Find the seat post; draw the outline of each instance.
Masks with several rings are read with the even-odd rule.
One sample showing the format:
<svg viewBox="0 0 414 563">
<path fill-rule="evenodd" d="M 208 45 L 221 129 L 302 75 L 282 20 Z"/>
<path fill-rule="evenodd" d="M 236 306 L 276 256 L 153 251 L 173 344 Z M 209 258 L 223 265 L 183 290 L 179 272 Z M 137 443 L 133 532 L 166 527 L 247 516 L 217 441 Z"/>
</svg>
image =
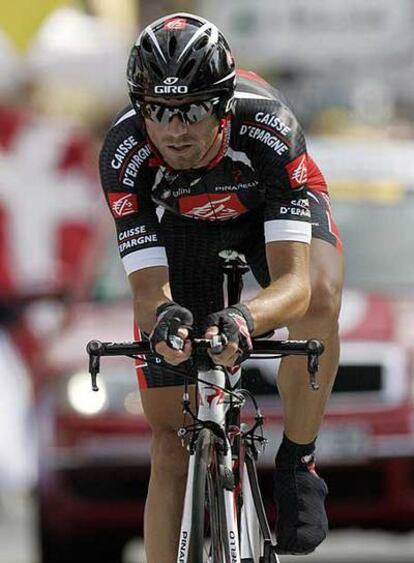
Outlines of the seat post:
<svg viewBox="0 0 414 563">
<path fill-rule="evenodd" d="M 248 266 L 244 255 L 234 250 L 223 250 L 219 255 L 224 273 L 227 279 L 227 300 L 228 306 L 234 305 L 240 301 L 242 289 L 243 289 L 243 275 L 248 272 L 250 268 Z"/>
</svg>

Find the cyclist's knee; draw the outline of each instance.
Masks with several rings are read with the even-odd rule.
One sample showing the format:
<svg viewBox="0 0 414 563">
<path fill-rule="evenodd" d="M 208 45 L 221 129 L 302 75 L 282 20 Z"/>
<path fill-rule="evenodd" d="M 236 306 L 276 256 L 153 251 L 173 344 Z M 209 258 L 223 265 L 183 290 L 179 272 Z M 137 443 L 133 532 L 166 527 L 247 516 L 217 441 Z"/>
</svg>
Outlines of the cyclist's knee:
<svg viewBox="0 0 414 563">
<path fill-rule="evenodd" d="M 184 479 L 187 473 L 188 455 L 187 451 L 183 446 L 176 433 L 169 428 L 164 430 L 156 430 L 153 432 L 151 452 L 151 471 L 156 474 L 159 473 L 167 478 Z"/>
<path fill-rule="evenodd" d="M 331 324 L 336 324 L 338 319 L 341 305 L 342 285 L 326 276 L 322 275 L 312 283 L 311 301 L 306 315 L 308 318 L 319 319 Z"/>
</svg>

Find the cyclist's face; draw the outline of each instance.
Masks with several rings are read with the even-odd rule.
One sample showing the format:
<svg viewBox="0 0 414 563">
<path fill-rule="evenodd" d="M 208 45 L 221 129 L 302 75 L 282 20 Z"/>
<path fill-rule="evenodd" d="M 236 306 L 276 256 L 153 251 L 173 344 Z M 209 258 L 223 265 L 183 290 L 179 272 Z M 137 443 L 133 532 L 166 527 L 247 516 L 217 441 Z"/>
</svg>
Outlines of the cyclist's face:
<svg viewBox="0 0 414 563">
<path fill-rule="evenodd" d="M 175 169 L 188 169 L 206 165 L 215 155 L 218 149 L 220 138 L 218 134 L 219 122 L 217 116 L 213 113 L 194 123 L 185 123 L 180 115 L 174 115 L 165 123 L 146 117 L 144 118 L 148 136 L 157 148 L 168 165 Z M 188 104 L 192 101 L 188 99 L 175 100 L 156 98 L 147 98 L 146 102 L 157 104 L 174 108 Z"/>
</svg>

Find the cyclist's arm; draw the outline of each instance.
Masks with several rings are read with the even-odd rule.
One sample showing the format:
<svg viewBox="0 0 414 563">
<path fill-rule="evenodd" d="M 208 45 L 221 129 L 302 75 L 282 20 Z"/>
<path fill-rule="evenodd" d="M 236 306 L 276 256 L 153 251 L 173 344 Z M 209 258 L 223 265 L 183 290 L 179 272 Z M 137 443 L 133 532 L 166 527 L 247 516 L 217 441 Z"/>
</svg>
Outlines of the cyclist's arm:
<svg viewBox="0 0 414 563">
<path fill-rule="evenodd" d="M 168 268 L 163 266 L 156 266 L 147 268 L 132 272 L 128 277 L 133 295 L 135 320 L 140 328 L 149 334 L 151 332 L 156 320 L 155 313 L 158 306 L 165 302 L 172 301 L 169 283 Z"/>
<path fill-rule="evenodd" d="M 253 335 L 257 336 L 275 328 L 283 326 L 305 314 L 309 304 L 310 294 L 309 259 L 310 245 L 304 242 L 288 241 L 279 241 L 266 243 L 266 254 L 271 282 L 268 287 L 262 290 L 251 300 L 246 303 L 253 317 L 255 329 Z"/>
<path fill-rule="evenodd" d="M 265 191 L 264 225 L 267 263 L 270 277 L 270 285 L 259 293 L 247 304 L 253 316 L 256 336 L 268 331 L 288 324 L 304 315 L 309 305 L 310 297 L 309 260 L 312 224 L 307 186 L 307 154 L 306 141 L 302 130 L 295 116 L 287 106 L 277 103 L 265 107 L 263 113 L 272 111 L 285 125 L 285 130 L 281 133 L 275 129 L 275 135 L 282 144 L 279 153 L 258 139 L 255 144 L 255 151 L 252 156 L 261 175 L 261 181 Z"/>
<path fill-rule="evenodd" d="M 120 255 L 133 292 L 135 318 L 140 328 L 149 334 L 155 322 L 155 311 L 158 305 L 171 299 L 168 278 L 168 264 L 154 204 L 151 199 L 151 189 L 154 179 L 155 171 L 148 167 L 150 149 L 136 127 L 136 115 L 126 119 L 118 120 L 108 134 L 103 145 L 100 156 L 100 173 L 102 186 L 108 206 L 115 223 Z"/>
<path fill-rule="evenodd" d="M 153 330 L 156 320 L 155 310 L 162 304 L 172 301 L 169 283 L 168 271 L 167 267 L 158 266 L 144 269 L 133 272 L 128 277 L 133 292 L 134 304 L 134 311 L 135 319 L 139 327 L 149 335 Z M 185 341 L 184 349 L 180 350 L 173 349 L 163 341 L 158 342 L 155 346 L 156 352 L 163 357 L 166 362 L 173 365 L 177 365 L 188 359 L 191 355 L 191 344 L 188 338 L 189 332 L 187 328 L 180 327 L 176 333 Z"/>
</svg>

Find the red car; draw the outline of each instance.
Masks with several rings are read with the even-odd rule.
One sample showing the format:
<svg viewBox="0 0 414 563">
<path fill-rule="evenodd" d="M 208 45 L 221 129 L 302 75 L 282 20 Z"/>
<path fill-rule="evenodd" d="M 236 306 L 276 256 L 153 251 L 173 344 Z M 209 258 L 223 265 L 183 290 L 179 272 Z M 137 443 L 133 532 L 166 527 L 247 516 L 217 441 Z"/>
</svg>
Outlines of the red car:
<svg viewBox="0 0 414 563">
<path fill-rule="evenodd" d="M 348 260 L 348 275 L 341 319 L 342 348 L 339 373 L 318 442 L 318 468 L 330 487 L 328 506 L 331 526 L 377 526 L 404 529 L 414 526 L 414 293 L 414 266 L 412 260 L 412 224 L 407 219 L 414 214 L 414 194 L 408 192 L 392 205 L 370 201 L 358 205 L 353 201 L 335 201 L 335 211 L 344 241 Z M 42 371 L 43 382 L 38 391 L 37 406 L 40 429 L 40 479 L 38 492 L 39 520 L 44 563 L 71 561 L 81 553 L 84 559 L 89 550 L 99 561 L 121 561 L 122 548 L 128 540 L 142 532 L 143 512 L 149 473 L 150 435 L 142 413 L 132 361 L 127 359 L 103 359 L 99 393 L 91 392 L 85 346 L 89 339 L 130 340 L 132 336 L 132 308 L 130 300 L 108 298 L 118 288 L 118 297 L 129 294 L 123 273 L 118 270 L 118 258 L 108 262 L 114 269 L 97 280 L 101 300 L 74 306 L 71 322 L 52 344 Z M 281 406 L 276 394 L 275 379 L 276 365 L 269 361 L 250 360 L 246 364 L 244 384 L 255 390 L 266 418 L 266 429 L 270 442 L 262 458 L 261 476 L 270 515 L 272 511 L 270 474 L 274 455 L 282 429 Z"/>
</svg>

